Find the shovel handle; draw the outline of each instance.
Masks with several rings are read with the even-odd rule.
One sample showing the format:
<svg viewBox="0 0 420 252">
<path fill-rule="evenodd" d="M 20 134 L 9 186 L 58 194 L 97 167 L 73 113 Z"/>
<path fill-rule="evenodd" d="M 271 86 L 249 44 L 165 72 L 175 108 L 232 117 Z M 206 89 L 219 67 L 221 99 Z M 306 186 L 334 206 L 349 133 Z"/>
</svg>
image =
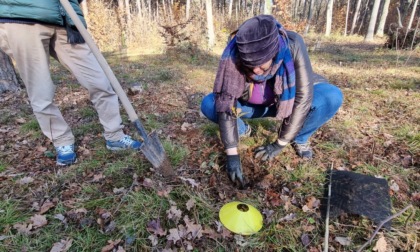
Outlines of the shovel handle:
<svg viewBox="0 0 420 252">
<path fill-rule="evenodd" d="M 91 36 L 80 20 L 78 16 L 72 7 L 68 0 L 60 0 L 60 2 L 74 23 L 78 30 L 81 34 L 87 44 L 98 61 L 105 74 L 109 80 L 113 88 L 120 100 L 124 108 L 129 116 L 130 121 L 133 123 L 137 120 L 138 122 L 138 116 L 116 77 L 103 56 L 96 45 Z"/>
</svg>

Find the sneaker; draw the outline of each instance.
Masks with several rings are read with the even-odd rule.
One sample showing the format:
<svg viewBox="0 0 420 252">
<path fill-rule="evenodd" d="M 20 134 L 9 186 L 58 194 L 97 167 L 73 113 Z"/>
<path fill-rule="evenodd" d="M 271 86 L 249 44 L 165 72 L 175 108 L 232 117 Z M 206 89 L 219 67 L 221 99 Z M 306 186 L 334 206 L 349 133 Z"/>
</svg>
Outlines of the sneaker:
<svg viewBox="0 0 420 252">
<path fill-rule="evenodd" d="M 245 124 L 246 128 L 245 133 L 241 135 L 240 134 L 240 138 L 246 137 L 250 137 L 252 130 L 252 128 L 247 124 Z"/>
<path fill-rule="evenodd" d="M 141 142 L 134 140 L 129 136 L 127 135 L 126 134 L 123 138 L 117 141 L 112 141 L 108 140 L 106 141 L 106 145 L 107 149 L 114 151 L 125 150 L 132 149 L 137 150 L 140 148 L 141 144 Z"/>
<path fill-rule="evenodd" d="M 297 155 L 301 157 L 301 158 L 308 159 L 312 159 L 313 157 L 313 152 L 309 142 L 308 142 L 301 144 L 299 144 L 294 142 L 291 144 L 295 151 Z"/>
<path fill-rule="evenodd" d="M 57 160 L 56 158 L 57 165 L 64 166 L 71 165 L 75 163 L 76 161 L 76 154 L 74 151 L 74 144 L 71 145 L 61 146 L 55 148 L 57 153 Z"/>
</svg>

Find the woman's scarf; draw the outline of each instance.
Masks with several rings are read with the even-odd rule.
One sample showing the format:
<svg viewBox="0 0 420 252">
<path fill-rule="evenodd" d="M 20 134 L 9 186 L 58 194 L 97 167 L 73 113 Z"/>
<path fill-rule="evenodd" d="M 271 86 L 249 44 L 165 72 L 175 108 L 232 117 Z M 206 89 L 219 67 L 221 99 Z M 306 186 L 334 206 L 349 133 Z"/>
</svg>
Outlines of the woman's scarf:
<svg viewBox="0 0 420 252">
<path fill-rule="evenodd" d="M 235 37 L 229 42 L 222 55 L 217 72 L 213 91 L 216 96 L 216 112 L 223 112 L 232 113 L 234 107 L 237 99 L 241 96 L 245 88 L 246 81 L 262 82 L 274 78 L 274 92 L 278 98 L 276 119 L 282 120 L 290 116 L 292 112 L 296 93 L 295 84 L 295 72 L 293 58 L 289 46 L 289 41 L 285 30 L 278 22 L 277 24 L 279 31 L 279 50 L 273 60 L 272 66 L 262 75 L 257 75 L 251 72 L 247 74 L 240 62 L 238 50 Z"/>
</svg>

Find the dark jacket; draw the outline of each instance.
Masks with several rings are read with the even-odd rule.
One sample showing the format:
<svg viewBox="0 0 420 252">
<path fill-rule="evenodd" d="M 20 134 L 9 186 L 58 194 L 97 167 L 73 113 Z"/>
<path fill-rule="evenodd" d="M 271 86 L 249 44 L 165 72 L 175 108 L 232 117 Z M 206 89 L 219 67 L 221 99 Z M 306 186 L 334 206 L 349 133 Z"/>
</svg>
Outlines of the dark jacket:
<svg viewBox="0 0 420 252">
<path fill-rule="evenodd" d="M 0 0 L 0 19 L 9 19 L 28 20 L 28 21 L 44 23 L 55 25 L 64 26 L 66 21 L 69 25 L 74 26 L 74 23 L 65 11 L 61 4 L 59 0 Z M 86 23 L 83 17 L 83 14 L 80 8 L 78 0 L 69 0 L 70 3 L 86 27 Z"/>
<path fill-rule="evenodd" d="M 296 92 L 294 105 L 292 115 L 283 121 L 278 134 L 279 141 L 287 142 L 291 142 L 296 136 L 302 127 L 311 106 L 313 97 L 313 87 L 314 83 L 327 82 L 324 78 L 314 73 L 313 72 L 306 46 L 301 36 L 295 32 L 287 31 L 288 36 L 290 41 L 289 46 L 293 57 L 296 76 Z M 237 147 L 238 140 L 236 120 L 233 115 L 229 115 L 228 113 L 218 113 L 220 130 L 222 141 L 226 149 L 229 148 Z M 246 102 L 249 98 L 248 92 L 249 88 L 245 86 L 245 91 L 239 100 L 242 102 Z"/>
</svg>

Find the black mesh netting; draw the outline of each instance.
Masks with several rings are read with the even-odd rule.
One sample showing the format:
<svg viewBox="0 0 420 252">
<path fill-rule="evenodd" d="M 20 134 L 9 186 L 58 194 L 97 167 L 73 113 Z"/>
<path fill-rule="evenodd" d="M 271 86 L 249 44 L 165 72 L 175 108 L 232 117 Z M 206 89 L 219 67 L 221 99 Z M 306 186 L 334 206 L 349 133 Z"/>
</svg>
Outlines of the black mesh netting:
<svg viewBox="0 0 420 252">
<path fill-rule="evenodd" d="M 347 171 L 340 171 L 334 170 L 327 172 L 324 196 L 321 207 L 321 213 L 325 219 L 326 214 L 328 197 L 328 187 L 330 176 L 330 172 L 332 172 L 331 182 L 330 214 L 330 218 L 334 218 L 339 216 L 344 213 L 362 215 L 370 219 L 377 224 L 379 224 L 384 220 L 391 215 L 391 204 L 388 184 L 386 180 L 370 176 Z M 391 223 L 389 222 L 384 225 L 385 228 L 390 228 Z"/>
</svg>

